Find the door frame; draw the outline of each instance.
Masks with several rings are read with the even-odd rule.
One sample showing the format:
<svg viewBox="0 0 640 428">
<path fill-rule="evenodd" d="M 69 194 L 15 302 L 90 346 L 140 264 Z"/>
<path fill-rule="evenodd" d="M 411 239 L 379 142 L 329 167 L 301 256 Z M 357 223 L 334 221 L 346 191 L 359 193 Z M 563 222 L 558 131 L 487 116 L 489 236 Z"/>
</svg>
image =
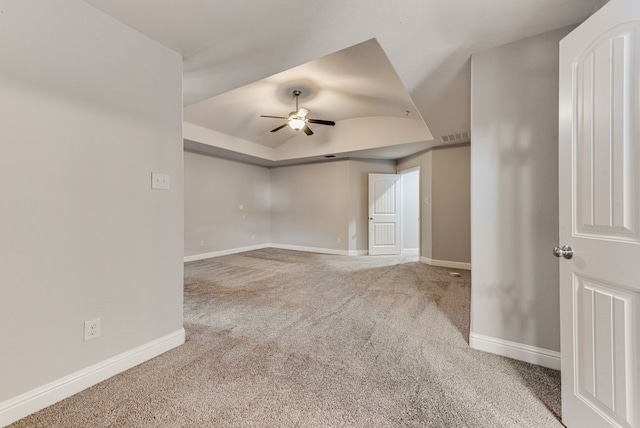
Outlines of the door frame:
<svg viewBox="0 0 640 428">
<path fill-rule="evenodd" d="M 422 216 L 422 203 L 421 205 L 422 197 L 421 172 L 421 166 L 417 166 L 397 171 L 396 174 L 400 175 L 402 180 L 403 176 L 414 172 L 418 173 L 417 177 L 418 191 L 417 197 L 418 211 L 418 251 L 417 255 L 418 259 L 421 255 L 422 235 L 423 231 Z M 404 213 L 405 207 L 404 192 L 402 188 L 400 197 L 401 217 Z M 405 226 L 403 221 L 401 224 L 401 256 L 404 249 L 404 230 Z"/>
</svg>

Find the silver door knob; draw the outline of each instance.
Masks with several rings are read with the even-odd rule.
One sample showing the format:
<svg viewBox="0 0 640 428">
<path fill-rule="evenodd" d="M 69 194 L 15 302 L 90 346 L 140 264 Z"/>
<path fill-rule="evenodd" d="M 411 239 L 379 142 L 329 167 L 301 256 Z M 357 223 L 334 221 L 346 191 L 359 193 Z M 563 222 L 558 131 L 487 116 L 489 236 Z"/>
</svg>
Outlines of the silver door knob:
<svg viewBox="0 0 640 428">
<path fill-rule="evenodd" d="M 566 259 L 571 259 L 573 256 L 573 250 L 570 246 L 566 245 L 562 247 L 555 246 L 553 250 L 553 255 L 559 258 L 563 257 Z"/>
</svg>

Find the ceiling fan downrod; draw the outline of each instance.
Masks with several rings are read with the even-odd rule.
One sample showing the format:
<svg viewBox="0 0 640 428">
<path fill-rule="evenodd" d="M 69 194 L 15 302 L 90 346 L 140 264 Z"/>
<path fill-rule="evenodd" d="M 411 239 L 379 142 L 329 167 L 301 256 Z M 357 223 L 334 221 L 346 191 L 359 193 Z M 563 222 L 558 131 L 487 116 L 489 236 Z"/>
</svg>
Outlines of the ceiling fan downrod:
<svg viewBox="0 0 640 428">
<path fill-rule="evenodd" d="M 299 95 L 300 97 L 301 91 L 299 90 L 293 90 L 293 94 L 295 98 L 296 105 L 295 110 L 297 112 L 299 111 L 298 100 Z"/>
</svg>

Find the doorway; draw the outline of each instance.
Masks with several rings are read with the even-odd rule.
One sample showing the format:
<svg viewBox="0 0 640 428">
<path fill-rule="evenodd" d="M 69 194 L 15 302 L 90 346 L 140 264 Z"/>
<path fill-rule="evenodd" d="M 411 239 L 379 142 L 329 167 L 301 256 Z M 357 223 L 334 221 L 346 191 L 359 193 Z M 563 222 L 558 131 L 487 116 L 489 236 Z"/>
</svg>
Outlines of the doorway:
<svg viewBox="0 0 640 428">
<path fill-rule="evenodd" d="M 420 256 L 420 237 L 421 233 L 420 220 L 420 168 L 417 167 L 397 172 L 401 177 L 401 255 L 407 255 Z"/>
<path fill-rule="evenodd" d="M 420 171 L 419 167 L 401 171 L 396 174 L 369 174 L 369 212 L 368 219 L 369 223 L 368 250 L 369 255 L 411 255 L 419 257 L 420 253 Z"/>
</svg>

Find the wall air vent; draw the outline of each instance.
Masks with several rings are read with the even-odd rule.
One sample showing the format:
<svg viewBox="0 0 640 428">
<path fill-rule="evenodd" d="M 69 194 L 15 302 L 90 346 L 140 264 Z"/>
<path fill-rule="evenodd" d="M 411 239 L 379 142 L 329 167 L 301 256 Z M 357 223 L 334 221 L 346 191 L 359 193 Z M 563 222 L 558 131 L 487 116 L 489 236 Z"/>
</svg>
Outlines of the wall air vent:
<svg viewBox="0 0 640 428">
<path fill-rule="evenodd" d="M 469 141 L 470 137 L 470 133 L 467 131 L 463 131 L 461 132 L 453 133 L 445 135 L 441 135 L 440 140 L 441 138 L 441 142 L 446 143 L 454 143 L 465 142 Z"/>
</svg>

